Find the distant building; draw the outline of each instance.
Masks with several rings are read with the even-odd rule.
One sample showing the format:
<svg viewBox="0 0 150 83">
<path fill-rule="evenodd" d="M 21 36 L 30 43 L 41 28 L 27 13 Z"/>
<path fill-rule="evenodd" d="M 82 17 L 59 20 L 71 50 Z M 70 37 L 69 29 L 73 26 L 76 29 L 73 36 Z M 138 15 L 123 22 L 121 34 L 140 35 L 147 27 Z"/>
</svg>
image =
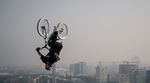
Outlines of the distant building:
<svg viewBox="0 0 150 83">
<path fill-rule="evenodd" d="M 37 78 L 35 83 L 46 83 L 50 82 L 49 78 L 46 76 L 41 76 L 43 75 L 40 76 Z"/>
<path fill-rule="evenodd" d="M 96 79 L 96 83 L 106 83 L 107 81 L 107 67 L 104 67 L 100 61 L 99 63 L 96 67 L 96 75 L 95 73 Z"/>
<path fill-rule="evenodd" d="M 136 70 L 137 68 L 138 70 L 138 65 L 134 64 L 126 63 L 124 64 L 120 64 L 119 67 L 119 73 L 125 74 L 129 74 Z"/>
<path fill-rule="evenodd" d="M 87 74 L 87 63 L 85 62 L 77 62 L 79 63 L 71 64 L 70 67 L 70 71 L 73 72 L 74 75 L 77 76 L 75 75 L 80 75 Z"/>
<path fill-rule="evenodd" d="M 5 80 L 4 83 L 34 83 L 34 81 L 31 77 L 27 76 L 18 76 L 20 77 L 16 77 Z"/>
<path fill-rule="evenodd" d="M 150 70 L 147 70 L 146 72 L 145 83 L 150 83 Z"/>
<path fill-rule="evenodd" d="M 119 73 L 121 74 L 125 74 L 129 76 L 130 82 L 131 83 L 135 83 L 135 72 L 138 68 L 138 65 L 137 64 L 129 63 L 128 62 L 126 63 L 120 64 L 119 67 Z"/>
<path fill-rule="evenodd" d="M 138 69 L 134 72 L 134 76 L 135 80 L 133 83 L 145 83 L 146 71 L 146 69 Z"/>
<path fill-rule="evenodd" d="M 136 81 L 130 83 L 150 83 L 150 70 L 148 70 L 145 68 L 143 69 L 137 69 L 134 74 L 134 78 L 136 78 L 134 80 Z"/>
<path fill-rule="evenodd" d="M 96 83 L 100 83 L 100 67 L 98 66 L 96 66 L 96 75 L 95 73 L 96 79 Z"/>
<path fill-rule="evenodd" d="M 107 83 L 130 83 L 129 80 L 129 79 L 128 75 L 124 74 L 115 73 L 113 74 L 108 75 L 107 79 Z"/>
<path fill-rule="evenodd" d="M 96 66 L 96 77 L 100 77 L 100 67 L 98 66 Z"/>
</svg>

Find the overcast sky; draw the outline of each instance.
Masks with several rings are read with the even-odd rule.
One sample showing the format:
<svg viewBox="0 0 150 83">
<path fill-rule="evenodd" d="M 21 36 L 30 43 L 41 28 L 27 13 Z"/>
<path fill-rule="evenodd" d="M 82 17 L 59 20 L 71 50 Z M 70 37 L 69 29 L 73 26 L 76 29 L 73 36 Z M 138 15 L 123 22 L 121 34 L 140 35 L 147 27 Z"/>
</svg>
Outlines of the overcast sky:
<svg viewBox="0 0 150 83">
<path fill-rule="evenodd" d="M 36 29 L 36 25 L 39 18 L 44 17 L 48 19 L 51 26 L 50 28 L 55 25 L 59 22 L 63 22 L 67 24 L 69 28 L 69 34 L 68 38 L 64 42 L 64 47 L 61 53 L 61 60 L 57 63 L 60 65 L 65 64 L 69 64 L 74 63 L 80 61 L 85 61 L 89 64 L 95 64 L 99 61 L 120 61 L 131 60 L 132 57 L 137 56 L 140 60 L 143 65 L 150 65 L 150 5 L 150 0 L 0 0 L 0 65 L 18 65 L 33 66 L 37 66 L 42 63 L 38 55 L 34 49 L 39 46 L 43 46 L 44 42 L 42 38 L 38 34 Z"/>
</svg>

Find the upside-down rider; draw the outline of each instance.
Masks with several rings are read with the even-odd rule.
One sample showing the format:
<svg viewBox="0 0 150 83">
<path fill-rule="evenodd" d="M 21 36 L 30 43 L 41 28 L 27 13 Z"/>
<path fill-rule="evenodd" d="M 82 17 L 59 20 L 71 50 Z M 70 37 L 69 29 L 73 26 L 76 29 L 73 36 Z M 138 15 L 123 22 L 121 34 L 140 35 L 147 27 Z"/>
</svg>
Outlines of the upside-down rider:
<svg viewBox="0 0 150 83">
<path fill-rule="evenodd" d="M 46 56 L 41 53 L 40 50 L 43 48 L 37 47 L 36 50 L 40 56 L 41 59 L 44 64 L 45 62 L 45 68 L 46 70 L 50 70 L 52 66 L 52 64 L 53 64 L 59 60 L 60 60 L 59 56 L 60 52 L 63 47 L 62 42 L 58 42 L 59 38 L 58 40 L 58 33 L 57 28 L 55 25 L 54 28 L 53 32 L 50 36 L 48 40 L 48 46 L 50 47 L 49 50 L 49 51 Z"/>
</svg>

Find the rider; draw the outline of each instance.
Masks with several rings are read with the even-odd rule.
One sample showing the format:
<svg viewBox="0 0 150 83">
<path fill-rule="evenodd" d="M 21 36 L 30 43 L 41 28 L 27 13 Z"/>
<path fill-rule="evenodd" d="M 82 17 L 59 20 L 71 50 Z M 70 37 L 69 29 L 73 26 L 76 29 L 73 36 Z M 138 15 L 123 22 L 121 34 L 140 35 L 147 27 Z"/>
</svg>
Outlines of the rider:
<svg viewBox="0 0 150 83">
<path fill-rule="evenodd" d="M 54 28 L 53 32 L 50 36 L 48 41 L 48 45 L 50 48 L 48 54 L 45 56 L 39 51 L 43 48 L 37 47 L 36 50 L 41 57 L 40 57 L 43 63 L 45 63 L 45 69 L 50 70 L 50 68 L 51 68 L 53 63 L 58 62 L 56 61 L 60 60 L 59 56 L 60 52 L 63 47 L 62 42 L 58 42 L 59 39 L 56 37 L 58 37 L 58 33 L 57 28 L 55 25 Z"/>
</svg>

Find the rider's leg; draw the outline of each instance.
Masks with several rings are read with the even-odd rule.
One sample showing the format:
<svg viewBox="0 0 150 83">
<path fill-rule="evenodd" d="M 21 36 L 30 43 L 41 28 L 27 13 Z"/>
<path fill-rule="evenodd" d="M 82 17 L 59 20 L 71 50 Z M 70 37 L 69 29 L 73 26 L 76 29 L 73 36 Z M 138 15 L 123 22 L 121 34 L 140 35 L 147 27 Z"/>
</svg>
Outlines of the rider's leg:
<svg viewBox="0 0 150 83">
<path fill-rule="evenodd" d="M 61 49 L 62 51 L 63 46 L 62 43 L 56 42 L 55 43 L 55 47 L 53 49 L 55 50 L 55 54 L 56 52 L 59 56 Z"/>
<path fill-rule="evenodd" d="M 57 62 L 57 59 L 55 53 L 54 53 L 50 55 L 46 55 L 50 57 L 48 57 L 48 63 L 50 64 L 54 64 L 52 63 Z"/>
<path fill-rule="evenodd" d="M 43 63 L 47 63 L 48 62 L 48 58 L 42 55 L 40 58 L 41 59 Z"/>
<path fill-rule="evenodd" d="M 55 55 L 55 53 L 58 53 L 56 55 L 59 55 L 61 50 L 63 47 L 62 43 L 56 42 L 52 44 L 50 50 L 49 48 L 49 53 L 47 55 L 49 58 L 51 55 Z"/>
<path fill-rule="evenodd" d="M 37 48 L 36 49 L 36 50 L 40 56 L 40 60 L 41 59 L 43 63 L 47 63 L 48 62 L 48 58 L 43 55 L 42 54 L 40 51 L 41 48 L 39 47 Z"/>
<path fill-rule="evenodd" d="M 40 51 L 41 48 L 39 47 L 36 48 L 37 53 L 41 56 L 43 56 L 41 52 Z"/>
<path fill-rule="evenodd" d="M 52 64 L 58 61 L 59 59 L 60 61 L 59 54 L 60 52 L 62 48 L 63 48 L 62 43 L 55 42 L 57 43 L 53 44 L 56 45 L 52 48 L 51 49 L 47 56 L 49 56 L 49 61 L 47 61 L 51 64 Z"/>
<path fill-rule="evenodd" d="M 49 58 L 50 57 L 54 54 L 54 52 L 52 48 L 50 48 L 48 54 L 45 56 Z"/>
</svg>

